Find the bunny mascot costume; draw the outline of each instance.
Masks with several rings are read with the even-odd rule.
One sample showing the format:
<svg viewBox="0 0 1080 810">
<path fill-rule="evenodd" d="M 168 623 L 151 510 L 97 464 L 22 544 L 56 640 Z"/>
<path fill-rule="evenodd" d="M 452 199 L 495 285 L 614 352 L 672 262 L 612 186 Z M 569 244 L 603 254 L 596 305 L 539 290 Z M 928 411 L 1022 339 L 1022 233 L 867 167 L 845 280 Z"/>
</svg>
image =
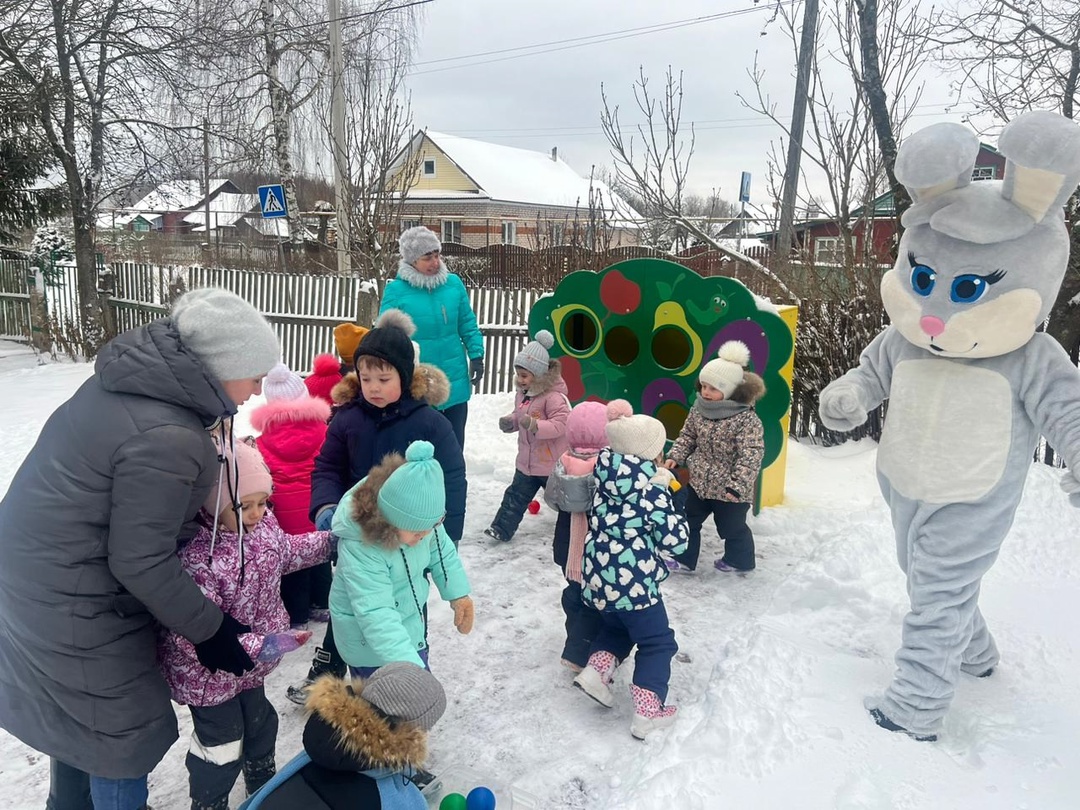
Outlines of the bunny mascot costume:
<svg viewBox="0 0 1080 810">
<path fill-rule="evenodd" d="M 924 740 L 935 740 L 962 672 L 977 676 L 990 675 L 1000 656 L 977 604 L 982 576 L 989 570 L 1012 523 L 1039 436 L 1044 435 L 1073 471 L 1080 472 L 1080 374 L 1056 340 L 1036 330 L 1049 315 L 1067 266 L 1069 246 L 1062 207 L 1080 181 L 1080 125 L 1053 113 L 1032 112 L 1013 120 L 1001 133 L 998 150 L 1007 158 L 1004 181 L 970 182 L 979 140 L 960 124 L 937 124 L 911 135 L 899 150 L 894 172 L 912 195 L 895 266 L 883 276 L 880 293 L 891 323 L 862 353 L 859 366 L 825 388 L 820 395 L 820 415 L 825 426 L 842 432 L 856 428 L 886 398 L 890 403 L 877 457 L 879 484 L 892 513 L 899 563 L 906 575 L 911 611 L 905 616 L 895 677 L 883 696 L 866 699 L 866 706 L 879 726 Z M 1070 471 L 1062 484 L 1069 492 L 1080 491 L 1080 483 Z"/>
</svg>

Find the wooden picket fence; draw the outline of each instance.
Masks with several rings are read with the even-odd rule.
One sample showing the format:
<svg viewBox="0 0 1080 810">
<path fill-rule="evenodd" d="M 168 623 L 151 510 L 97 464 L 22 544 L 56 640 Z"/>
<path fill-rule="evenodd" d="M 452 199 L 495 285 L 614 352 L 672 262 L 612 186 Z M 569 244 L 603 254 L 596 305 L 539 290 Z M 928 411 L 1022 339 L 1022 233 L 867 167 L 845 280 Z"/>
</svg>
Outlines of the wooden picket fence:
<svg viewBox="0 0 1080 810">
<path fill-rule="evenodd" d="M 167 314 L 173 300 L 187 290 L 209 286 L 227 288 L 249 301 L 267 317 L 282 343 L 284 362 L 301 373 L 310 369 L 313 356 L 321 352 L 334 353 L 333 328 L 343 322 L 352 322 L 373 303 L 372 285 L 352 276 L 294 274 L 193 266 L 175 267 L 122 262 L 111 265 L 112 283 L 109 301 L 118 331 L 128 330 Z M 470 301 L 478 317 L 485 344 L 486 372 L 478 389 L 481 394 L 512 391 L 512 359 L 527 341 L 527 318 L 532 305 L 544 291 L 480 287 L 469 289 Z M 28 342 L 30 334 L 29 263 L 19 260 L 1 260 L 0 265 L 0 338 Z M 63 282 L 45 288 L 47 307 L 54 328 L 78 328 L 78 306 L 74 265 L 57 265 Z"/>
</svg>

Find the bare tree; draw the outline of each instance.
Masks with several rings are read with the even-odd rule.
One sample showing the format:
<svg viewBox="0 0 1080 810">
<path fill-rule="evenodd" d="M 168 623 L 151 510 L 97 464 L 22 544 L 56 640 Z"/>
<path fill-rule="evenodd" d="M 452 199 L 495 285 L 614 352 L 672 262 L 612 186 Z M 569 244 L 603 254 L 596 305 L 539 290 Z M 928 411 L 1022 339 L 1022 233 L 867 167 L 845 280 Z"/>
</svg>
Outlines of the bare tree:
<svg viewBox="0 0 1080 810">
<path fill-rule="evenodd" d="M 602 104 L 601 125 L 610 146 L 619 185 L 633 189 L 645 209 L 657 219 L 682 230 L 724 254 L 749 266 L 766 277 L 780 290 L 794 301 L 799 299 L 785 282 L 763 264 L 730 248 L 711 235 L 698 219 L 685 213 L 686 186 L 694 145 L 693 126 L 687 139 L 680 133 L 683 95 L 681 73 L 677 78 L 669 66 L 663 88 L 658 97 L 649 89 L 649 81 L 642 68 L 632 88 L 637 110 L 645 119 L 629 136 L 624 134 L 619 116 L 619 106 L 610 103 L 605 88 L 601 87 Z"/>
<path fill-rule="evenodd" d="M 980 0 L 974 3 L 949 2 L 932 15 L 931 39 L 942 64 L 957 76 L 955 91 L 959 99 L 971 96 L 1000 122 L 1005 122 L 1021 111 L 1035 108 L 1054 109 L 1069 118 L 1077 117 L 1080 94 L 1080 18 L 1075 0 L 1042 0 L 1036 3 L 1017 0 Z M 1071 246 L 1068 270 L 1051 312 L 1047 331 L 1055 337 L 1076 362 L 1080 355 L 1080 266 L 1080 193 L 1073 195 L 1065 206 Z"/>
<path fill-rule="evenodd" d="M 95 260 L 95 222 L 100 204 L 120 166 L 155 160 L 146 145 L 160 135 L 183 135 L 185 129 L 164 126 L 151 101 L 169 92 L 185 28 L 172 5 L 138 0 L 0 0 L 0 69 L 10 70 L 23 89 L 21 97 L 63 174 L 72 219 L 79 300 L 82 350 L 90 357 L 111 334 L 107 307 L 102 306 Z"/>
</svg>

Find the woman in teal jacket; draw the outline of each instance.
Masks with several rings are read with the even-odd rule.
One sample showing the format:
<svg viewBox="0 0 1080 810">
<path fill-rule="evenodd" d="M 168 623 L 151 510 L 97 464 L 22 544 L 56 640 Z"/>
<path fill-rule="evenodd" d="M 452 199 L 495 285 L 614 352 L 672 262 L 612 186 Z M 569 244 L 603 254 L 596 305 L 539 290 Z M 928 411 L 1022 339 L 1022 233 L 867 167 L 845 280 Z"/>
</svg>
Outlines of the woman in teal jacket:
<svg viewBox="0 0 1080 810">
<path fill-rule="evenodd" d="M 396 278 L 385 287 L 379 313 L 391 308 L 402 309 L 410 315 L 417 328 L 412 338 L 419 344 L 422 362 L 435 365 L 447 375 L 451 385 L 450 396 L 440 409 L 450 422 L 462 448 L 471 387 L 479 383 L 484 373 L 484 350 L 483 339 L 464 285 L 459 277 L 450 273 L 441 258 L 441 244 L 437 236 L 424 225 L 406 229 L 399 237 L 400 262 Z"/>
<path fill-rule="evenodd" d="M 472 629 L 473 611 L 469 583 L 456 550 L 441 523 L 446 510 L 443 475 L 431 443 L 419 440 L 409 445 L 405 458 L 391 453 L 344 496 L 333 518 L 333 532 L 339 539 L 339 560 L 329 600 L 337 646 L 354 677 L 369 677 L 379 666 L 400 660 L 428 667 L 426 611 L 429 587 L 425 572 L 429 570 L 442 598 L 452 603 L 456 628 L 465 635 Z"/>
</svg>

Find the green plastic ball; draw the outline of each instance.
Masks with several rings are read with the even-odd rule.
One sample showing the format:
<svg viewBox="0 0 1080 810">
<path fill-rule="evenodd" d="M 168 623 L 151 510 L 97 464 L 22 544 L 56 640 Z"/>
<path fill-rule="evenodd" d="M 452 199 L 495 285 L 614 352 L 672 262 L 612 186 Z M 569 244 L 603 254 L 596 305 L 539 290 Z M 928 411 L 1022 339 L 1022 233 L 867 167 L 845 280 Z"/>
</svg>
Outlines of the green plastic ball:
<svg viewBox="0 0 1080 810">
<path fill-rule="evenodd" d="M 467 802 L 466 797 L 459 793 L 450 793 L 443 798 L 439 805 L 439 810 L 467 810 Z"/>
</svg>

